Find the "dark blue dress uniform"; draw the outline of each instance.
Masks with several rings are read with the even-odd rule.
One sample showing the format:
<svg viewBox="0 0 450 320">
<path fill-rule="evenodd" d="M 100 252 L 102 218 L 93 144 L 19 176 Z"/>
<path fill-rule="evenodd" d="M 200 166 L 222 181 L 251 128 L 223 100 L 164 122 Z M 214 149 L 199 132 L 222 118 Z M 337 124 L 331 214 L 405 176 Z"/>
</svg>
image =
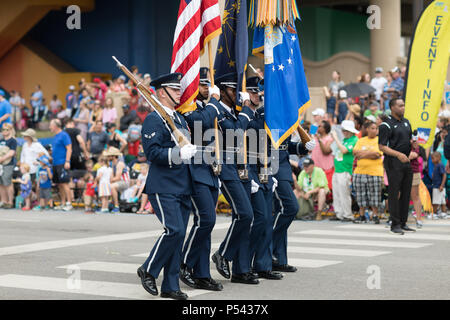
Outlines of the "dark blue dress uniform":
<svg viewBox="0 0 450 320">
<path fill-rule="evenodd" d="M 274 176 L 278 181 L 278 185 L 274 192 L 274 205 L 275 213 L 273 217 L 272 255 L 277 261 L 277 265 L 283 266 L 287 265 L 287 230 L 294 219 L 299 209 L 297 200 L 292 189 L 293 180 L 292 175 L 292 170 L 289 161 L 289 154 L 305 155 L 309 152 L 301 142 L 291 142 L 291 138 L 289 136 L 281 145 L 278 150 L 279 166 L 278 171 Z M 273 156 L 272 157 L 272 161 L 276 161 Z"/>
<path fill-rule="evenodd" d="M 253 218 L 253 212 L 250 200 L 250 192 L 249 183 L 245 186 L 239 177 L 236 157 L 236 153 L 230 152 L 225 152 L 224 162 L 220 176 L 222 183 L 221 190 L 232 209 L 232 223 L 228 231 L 224 240 L 219 247 L 218 254 L 228 261 L 233 261 L 232 273 L 238 275 L 245 274 L 250 271 L 249 258 L 249 242 L 250 228 Z M 218 122 L 223 136 L 223 144 L 224 148 L 238 145 L 235 136 L 228 134 L 234 130 L 246 130 L 249 123 L 253 117 L 253 111 L 249 108 L 244 106 L 241 112 L 237 115 L 234 110 L 229 107 L 222 102 L 211 101 L 219 110 L 223 114 L 223 118 Z M 225 86 L 236 87 L 237 74 L 227 74 L 219 77 L 215 81 L 218 86 Z"/>
<path fill-rule="evenodd" d="M 145 189 L 156 215 L 164 227 L 164 231 L 157 241 L 141 268 L 156 279 L 164 267 L 164 277 L 161 288 L 161 293 L 166 293 L 179 291 L 179 276 L 182 248 L 191 207 L 191 197 L 192 191 L 191 170 L 189 165 L 182 162 L 180 158 L 180 149 L 173 140 L 168 128 L 156 112 L 152 112 L 145 119 L 142 129 L 142 139 L 145 156 L 151 163 L 148 174 Z M 188 131 L 187 123 L 179 113 L 173 112 L 173 119 L 177 128 Z M 151 85 L 157 88 L 173 79 L 173 74 L 154 79 Z"/>
<path fill-rule="evenodd" d="M 259 186 L 258 192 L 251 194 L 251 201 L 253 209 L 254 217 L 250 235 L 250 260 L 254 271 L 258 273 L 272 271 L 272 254 L 271 249 L 272 235 L 273 217 L 272 210 L 273 194 L 272 190 L 273 186 L 273 182 L 272 175 L 269 175 L 267 183 L 261 183 L 259 176 L 260 171 L 264 164 L 259 161 L 255 164 L 250 164 L 249 173 L 249 179 L 255 181 Z M 260 133 L 264 134 L 266 140 L 268 157 L 270 157 L 270 138 L 260 130 L 264 130 L 264 107 L 261 107 L 255 111 L 255 119 L 249 123 L 249 129 L 257 130 L 258 142 L 261 142 Z M 258 153 L 264 153 L 264 146 L 260 145 Z"/>
<path fill-rule="evenodd" d="M 200 152 L 194 158 L 194 164 L 191 165 L 191 171 L 194 183 L 194 191 L 191 198 L 194 215 L 194 222 L 188 237 L 185 242 L 182 257 L 182 264 L 193 270 L 192 277 L 196 279 L 210 279 L 210 262 L 209 258 L 211 249 L 211 233 L 216 221 L 216 206 L 219 190 L 219 184 L 218 177 L 214 174 L 210 164 L 206 164 Z M 203 137 L 203 132 L 208 129 L 214 128 L 214 120 L 217 118 L 221 119 L 222 116 L 217 107 L 212 103 L 205 104 L 201 101 L 197 101 L 197 110 L 183 114 L 191 130 L 192 136 Z M 200 141 L 196 144 L 210 145 L 214 142 L 214 137 L 209 141 Z M 216 101 L 212 97 L 211 101 Z"/>
</svg>

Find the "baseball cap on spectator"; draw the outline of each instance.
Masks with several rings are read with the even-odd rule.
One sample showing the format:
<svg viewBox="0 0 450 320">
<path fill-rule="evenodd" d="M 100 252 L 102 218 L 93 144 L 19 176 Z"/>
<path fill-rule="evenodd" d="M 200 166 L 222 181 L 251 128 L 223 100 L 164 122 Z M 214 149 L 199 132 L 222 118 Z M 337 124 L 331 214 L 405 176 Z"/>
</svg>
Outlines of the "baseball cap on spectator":
<svg viewBox="0 0 450 320">
<path fill-rule="evenodd" d="M 314 161 L 310 158 L 306 158 L 303 162 L 302 165 L 303 163 L 303 168 L 305 168 L 311 165 L 314 165 Z"/>
<path fill-rule="evenodd" d="M 344 90 L 340 90 L 339 92 L 339 96 L 342 98 L 347 98 L 347 92 Z"/>
<path fill-rule="evenodd" d="M 372 106 L 377 106 L 379 109 L 380 105 L 377 101 L 373 100 L 369 103 L 369 107 Z"/>
<path fill-rule="evenodd" d="M 117 78 L 122 80 L 125 81 L 126 79 L 127 78 L 123 75 L 121 75 Z"/>
<path fill-rule="evenodd" d="M 315 116 L 323 116 L 325 115 L 325 111 L 323 109 L 319 108 L 315 109 L 313 112 L 312 110 L 312 115 Z"/>
<path fill-rule="evenodd" d="M 0 95 L 4 97 L 6 96 L 5 92 L 4 91 L 0 89 Z"/>
<path fill-rule="evenodd" d="M 93 79 L 93 82 L 98 83 L 102 82 L 101 81 L 101 79 L 97 77 Z"/>
<path fill-rule="evenodd" d="M 348 131 L 353 133 L 358 135 L 359 131 L 355 129 L 355 126 L 354 121 L 348 120 L 343 120 L 341 124 L 342 130 Z"/>
<path fill-rule="evenodd" d="M 50 166 L 49 158 L 45 155 L 43 155 L 37 159 L 40 162 L 46 165 L 46 166 Z"/>
<path fill-rule="evenodd" d="M 398 68 L 397 66 L 395 67 L 390 71 L 393 72 L 400 72 L 399 66 Z"/>
<path fill-rule="evenodd" d="M 375 70 L 375 73 L 382 73 L 383 72 L 383 68 L 379 67 L 378 66 Z"/>
<path fill-rule="evenodd" d="M 370 121 L 374 123 L 376 123 L 376 119 L 375 116 L 371 115 L 367 116 L 365 118 Z"/>
<path fill-rule="evenodd" d="M 145 157 L 145 153 L 143 152 L 139 152 L 138 155 L 138 157 Z"/>
<path fill-rule="evenodd" d="M 147 74 L 144 74 L 144 78 L 150 78 L 151 77 L 149 73 L 145 73 Z"/>
<path fill-rule="evenodd" d="M 128 104 L 125 104 L 121 107 L 124 109 L 129 109 L 130 108 Z"/>
<path fill-rule="evenodd" d="M 75 86 L 74 85 L 70 85 L 69 88 L 69 90 L 74 91 L 75 90 Z"/>
<path fill-rule="evenodd" d="M 450 118 L 450 112 L 449 110 L 445 110 L 441 112 L 438 114 L 438 117 L 449 118 Z"/>
</svg>

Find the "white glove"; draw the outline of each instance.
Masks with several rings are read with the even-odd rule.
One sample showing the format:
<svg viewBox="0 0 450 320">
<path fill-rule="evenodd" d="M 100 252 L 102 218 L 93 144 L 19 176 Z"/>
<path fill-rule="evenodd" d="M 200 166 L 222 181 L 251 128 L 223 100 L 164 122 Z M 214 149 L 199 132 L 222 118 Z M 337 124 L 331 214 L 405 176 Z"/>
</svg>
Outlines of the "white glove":
<svg viewBox="0 0 450 320">
<path fill-rule="evenodd" d="M 259 186 L 254 180 L 251 180 L 251 193 L 253 194 L 257 192 L 258 192 Z"/>
<path fill-rule="evenodd" d="M 191 158 L 196 155 L 197 150 L 197 146 L 191 144 L 187 144 L 180 149 L 180 157 L 182 160 L 186 160 Z"/>
<path fill-rule="evenodd" d="M 313 139 L 311 140 L 308 142 L 307 142 L 305 146 L 308 151 L 312 151 L 315 148 L 316 144 L 315 140 Z"/>
<path fill-rule="evenodd" d="M 212 95 L 217 95 L 219 98 L 220 100 L 220 89 L 216 86 L 214 85 L 213 87 L 209 87 L 209 97 L 212 97 Z"/>
<path fill-rule="evenodd" d="M 243 105 L 246 100 L 250 101 L 250 96 L 248 92 L 239 92 L 241 104 L 242 103 Z"/>
<path fill-rule="evenodd" d="M 272 177 L 273 183 L 272 192 L 274 192 L 278 185 L 278 180 L 276 178 Z"/>
</svg>

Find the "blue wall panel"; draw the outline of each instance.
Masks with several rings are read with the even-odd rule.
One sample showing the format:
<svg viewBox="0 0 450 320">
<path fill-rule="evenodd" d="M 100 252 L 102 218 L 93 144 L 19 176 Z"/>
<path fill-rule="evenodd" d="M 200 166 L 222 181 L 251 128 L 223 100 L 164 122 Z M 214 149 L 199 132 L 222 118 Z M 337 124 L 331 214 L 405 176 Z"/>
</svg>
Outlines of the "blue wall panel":
<svg viewBox="0 0 450 320">
<path fill-rule="evenodd" d="M 36 26 L 28 33 L 31 37 L 41 43 L 80 72 L 91 72 L 110 73 L 117 77 L 121 73 L 115 66 L 111 56 L 115 54 L 126 66 L 137 65 L 142 73 L 149 73 L 153 76 L 170 71 L 173 35 L 175 28 L 178 10 L 178 1 L 164 1 L 163 6 L 159 0 L 96 0 L 95 11 L 82 13 L 81 18 L 81 30 L 69 30 L 66 26 L 66 21 L 69 16 L 65 11 L 52 11 Z"/>
</svg>

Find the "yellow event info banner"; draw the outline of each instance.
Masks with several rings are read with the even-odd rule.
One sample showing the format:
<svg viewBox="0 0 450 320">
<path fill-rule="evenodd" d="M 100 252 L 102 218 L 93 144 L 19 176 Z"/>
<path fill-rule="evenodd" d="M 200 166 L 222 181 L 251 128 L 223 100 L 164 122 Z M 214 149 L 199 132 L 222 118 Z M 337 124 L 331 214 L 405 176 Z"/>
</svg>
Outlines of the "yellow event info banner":
<svg viewBox="0 0 450 320">
<path fill-rule="evenodd" d="M 444 86 L 450 55 L 450 0 L 442 0 L 440 1 L 433 1 L 423 12 L 416 26 L 410 50 L 408 62 L 405 98 L 405 117 L 410 121 L 412 128 L 418 130 L 419 138 L 419 142 L 425 149 L 432 145 L 434 137 L 438 114 L 443 95 Z"/>
</svg>

